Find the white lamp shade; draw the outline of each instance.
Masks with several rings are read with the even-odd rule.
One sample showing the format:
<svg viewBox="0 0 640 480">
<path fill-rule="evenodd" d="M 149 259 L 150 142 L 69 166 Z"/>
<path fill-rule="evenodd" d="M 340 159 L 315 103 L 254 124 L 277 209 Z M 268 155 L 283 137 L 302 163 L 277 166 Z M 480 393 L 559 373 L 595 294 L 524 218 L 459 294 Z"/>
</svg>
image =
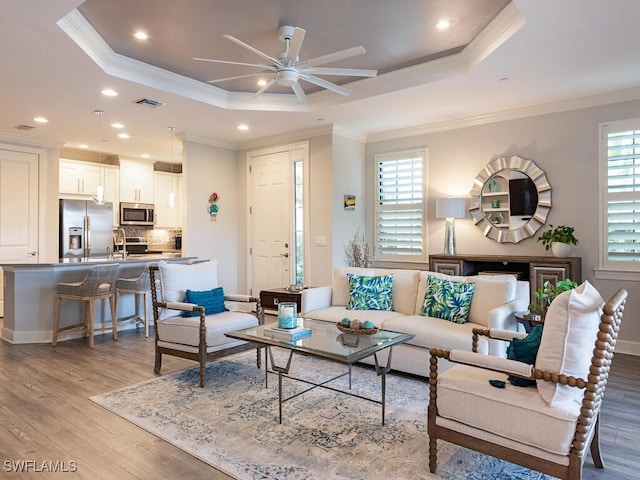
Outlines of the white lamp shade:
<svg viewBox="0 0 640 480">
<path fill-rule="evenodd" d="M 436 218 L 465 218 L 466 210 L 465 212 L 466 202 L 465 198 L 436 198 Z"/>
</svg>

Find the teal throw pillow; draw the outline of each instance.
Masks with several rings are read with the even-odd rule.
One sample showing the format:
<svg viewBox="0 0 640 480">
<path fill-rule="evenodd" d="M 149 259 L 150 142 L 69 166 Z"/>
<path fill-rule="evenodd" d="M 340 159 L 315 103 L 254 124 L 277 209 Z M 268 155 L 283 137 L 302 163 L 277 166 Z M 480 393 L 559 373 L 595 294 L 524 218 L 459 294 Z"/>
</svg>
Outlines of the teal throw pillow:
<svg viewBox="0 0 640 480">
<path fill-rule="evenodd" d="M 533 365 L 535 364 L 537 354 L 540 344 L 543 329 L 542 325 L 537 325 L 531 330 L 527 336 L 521 339 L 516 338 L 511 341 L 507 349 L 507 359 L 514 360 Z M 513 385 L 525 387 L 536 385 L 536 381 L 534 380 L 509 375 L 508 379 Z"/>
<path fill-rule="evenodd" d="M 454 281 L 440 278 L 432 275 L 427 275 L 427 287 L 420 315 L 434 317 L 444 319 L 461 324 L 466 323 L 469 313 L 472 299 L 475 288 L 475 283 L 471 282 L 467 283 Z"/>
<path fill-rule="evenodd" d="M 195 291 L 187 289 L 184 302 L 196 304 L 205 308 L 205 314 L 207 315 L 219 313 L 229 310 L 225 307 L 224 300 L 224 294 L 222 286 L 214 289 L 205 291 Z M 195 316 L 199 316 L 199 312 L 183 312 L 182 316 L 190 317 Z"/>
<path fill-rule="evenodd" d="M 392 310 L 392 296 L 393 274 L 382 276 L 361 276 L 348 273 L 347 275 L 349 283 L 349 301 L 347 307 L 350 310 Z"/>
</svg>

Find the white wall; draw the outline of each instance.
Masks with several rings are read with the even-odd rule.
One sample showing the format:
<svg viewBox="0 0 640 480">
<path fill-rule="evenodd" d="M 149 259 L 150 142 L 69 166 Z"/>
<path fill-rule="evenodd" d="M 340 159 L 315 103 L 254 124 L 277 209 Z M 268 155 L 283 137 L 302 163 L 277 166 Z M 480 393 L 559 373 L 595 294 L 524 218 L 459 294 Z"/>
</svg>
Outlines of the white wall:
<svg viewBox="0 0 640 480">
<path fill-rule="evenodd" d="M 605 300 L 619 288 L 628 289 L 629 297 L 625 317 L 622 324 L 617 351 L 640 354 L 640 324 L 634 320 L 640 308 L 640 282 L 601 280 L 595 278 L 599 252 L 598 144 L 599 122 L 640 117 L 640 100 L 508 121 L 367 144 L 367 180 L 373 182 L 373 156 L 377 153 L 427 146 L 428 150 L 429 205 L 427 217 L 430 224 L 427 249 L 429 253 L 441 253 L 443 249 L 444 221 L 435 219 L 435 198 L 441 196 L 467 196 L 472 187 L 472 181 L 483 166 L 497 157 L 516 155 L 532 160 L 545 171 L 552 189 L 552 205 L 547 224 L 574 226 L 580 243 L 573 248 L 572 255 L 582 257 L 583 280 L 587 280 L 596 286 Z M 485 237 L 469 218 L 456 221 L 457 250 L 461 254 L 550 255 L 536 239 L 539 233 L 517 244 L 500 244 Z M 373 217 L 370 212 L 367 216 L 368 231 L 373 224 Z M 372 204 L 371 190 L 368 190 L 367 204 Z"/>
<path fill-rule="evenodd" d="M 244 276 L 238 267 L 239 232 L 246 228 L 238 221 L 239 196 L 237 187 L 240 167 L 236 159 L 235 151 L 205 145 L 187 141 L 183 145 L 183 150 L 186 209 L 184 218 L 183 239 L 183 255 L 196 256 L 202 259 L 216 259 L 218 263 L 219 282 L 227 293 L 247 293 L 243 290 L 239 290 L 239 278 Z M 208 199 L 212 192 L 217 192 L 220 197 L 218 203 L 220 211 L 216 219 L 212 220 L 208 212 Z"/>
<path fill-rule="evenodd" d="M 333 251 L 332 256 L 332 265 L 346 265 L 346 259 L 343 245 L 354 237 L 355 232 L 365 233 L 365 213 L 368 205 L 364 198 L 365 184 L 365 143 L 336 133 L 333 137 L 333 154 L 332 162 L 333 180 L 332 213 L 333 235 L 331 239 Z M 344 210 L 344 198 L 345 194 L 356 195 L 356 210 Z"/>
</svg>

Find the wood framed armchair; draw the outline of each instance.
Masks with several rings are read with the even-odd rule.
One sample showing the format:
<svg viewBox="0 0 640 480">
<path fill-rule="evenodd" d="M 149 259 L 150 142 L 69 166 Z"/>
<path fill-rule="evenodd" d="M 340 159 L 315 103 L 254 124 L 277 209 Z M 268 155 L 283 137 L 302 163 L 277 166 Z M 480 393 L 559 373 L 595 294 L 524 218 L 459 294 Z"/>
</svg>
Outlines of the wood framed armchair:
<svg viewBox="0 0 640 480">
<path fill-rule="evenodd" d="M 256 367 L 261 368 L 261 350 L 254 344 L 229 338 L 226 333 L 256 326 L 261 323 L 263 317 L 259 299 L 248 295 L 236 294 L 223 294 L 222 289 L 218 287 L 217 264 L 215 260 L 188 264 L 161 262 L 149 266 L 149 273 L 155 329 L 155 363 L 154 372 L 159 375 L 162 364 L 162 354 L 171 355 L 194 360 L 200 364 L 200 386 L 204 388 L 206 381 L 206 363 L 221 357 L 256 348 Z M 225 302 L 248 303 L 255 305 L 252 311 L 228 311 Z"/>
<path fill-rule="evenodd" d="M 430 349 L 430 398 L 428 410 L 429 468 L 434 474 L 437 467 L 437 440 L 443 440 L 559 478 L 569 480 L 580 480 L 588 449 L 596 468 L 604 468 L 599 445 L 599 422 L 603 398 L 627 295 L 625 290 L 618 290 L 605 305 L 595 288 L 586 282 L 574 290 L 563 293 L 554 300 L 547 314 L 535 365 L 466 351 Z M 477 344 L 479 336 L 489 336 L 507 341 L 525 336 L 521 333 L 474 329 L 473 346 Z M 438 375 L 438 361 L 441 357 L 458 364 Z M 533 386 L 519 387 L 511 384 L 508 377 L 535 380 Z M 505 388 L 495 388 L 488 380 L 505 381 Z"/>
</svg>

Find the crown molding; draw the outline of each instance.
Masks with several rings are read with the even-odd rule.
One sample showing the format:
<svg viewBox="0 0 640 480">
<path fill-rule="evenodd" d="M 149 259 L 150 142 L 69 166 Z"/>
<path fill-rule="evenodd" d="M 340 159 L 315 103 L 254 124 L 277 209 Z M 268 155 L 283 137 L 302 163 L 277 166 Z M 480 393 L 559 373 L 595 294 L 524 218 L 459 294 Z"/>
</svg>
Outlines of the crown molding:
<svg viewBox="0 0 640 480">
<path fill-rule="evenodd" d="M 181 141 L 186 142 L 191 142 L 228 150 L 238 150 L 239 148 L 238 144 L 234 142 L 226 142 L 219 140 L 190 134 L 187 132 L 183 132 L 177 136 Z"/>
<path fill-rule="evenodd" d="M 59 141 L 41 137 L 29 136 L 5 132 L 0 132 L 0 143 L 10 144 L 18 146 L 59 150 L 63 147 L 64 143 Z"/>
<path fill-rule="evenodd" d="M 367 134 L 367 142 L 373 142 L 384 141 L 439 132 L 480 125 L 524 118 L 605 105 L 640 99 L 640 88 L 631 88 L 592 96 L 582 97 L 536 105 L 528 106 L 520 108 L 469 117 L 426 124 L 399 129 Z"/>
</svg>

